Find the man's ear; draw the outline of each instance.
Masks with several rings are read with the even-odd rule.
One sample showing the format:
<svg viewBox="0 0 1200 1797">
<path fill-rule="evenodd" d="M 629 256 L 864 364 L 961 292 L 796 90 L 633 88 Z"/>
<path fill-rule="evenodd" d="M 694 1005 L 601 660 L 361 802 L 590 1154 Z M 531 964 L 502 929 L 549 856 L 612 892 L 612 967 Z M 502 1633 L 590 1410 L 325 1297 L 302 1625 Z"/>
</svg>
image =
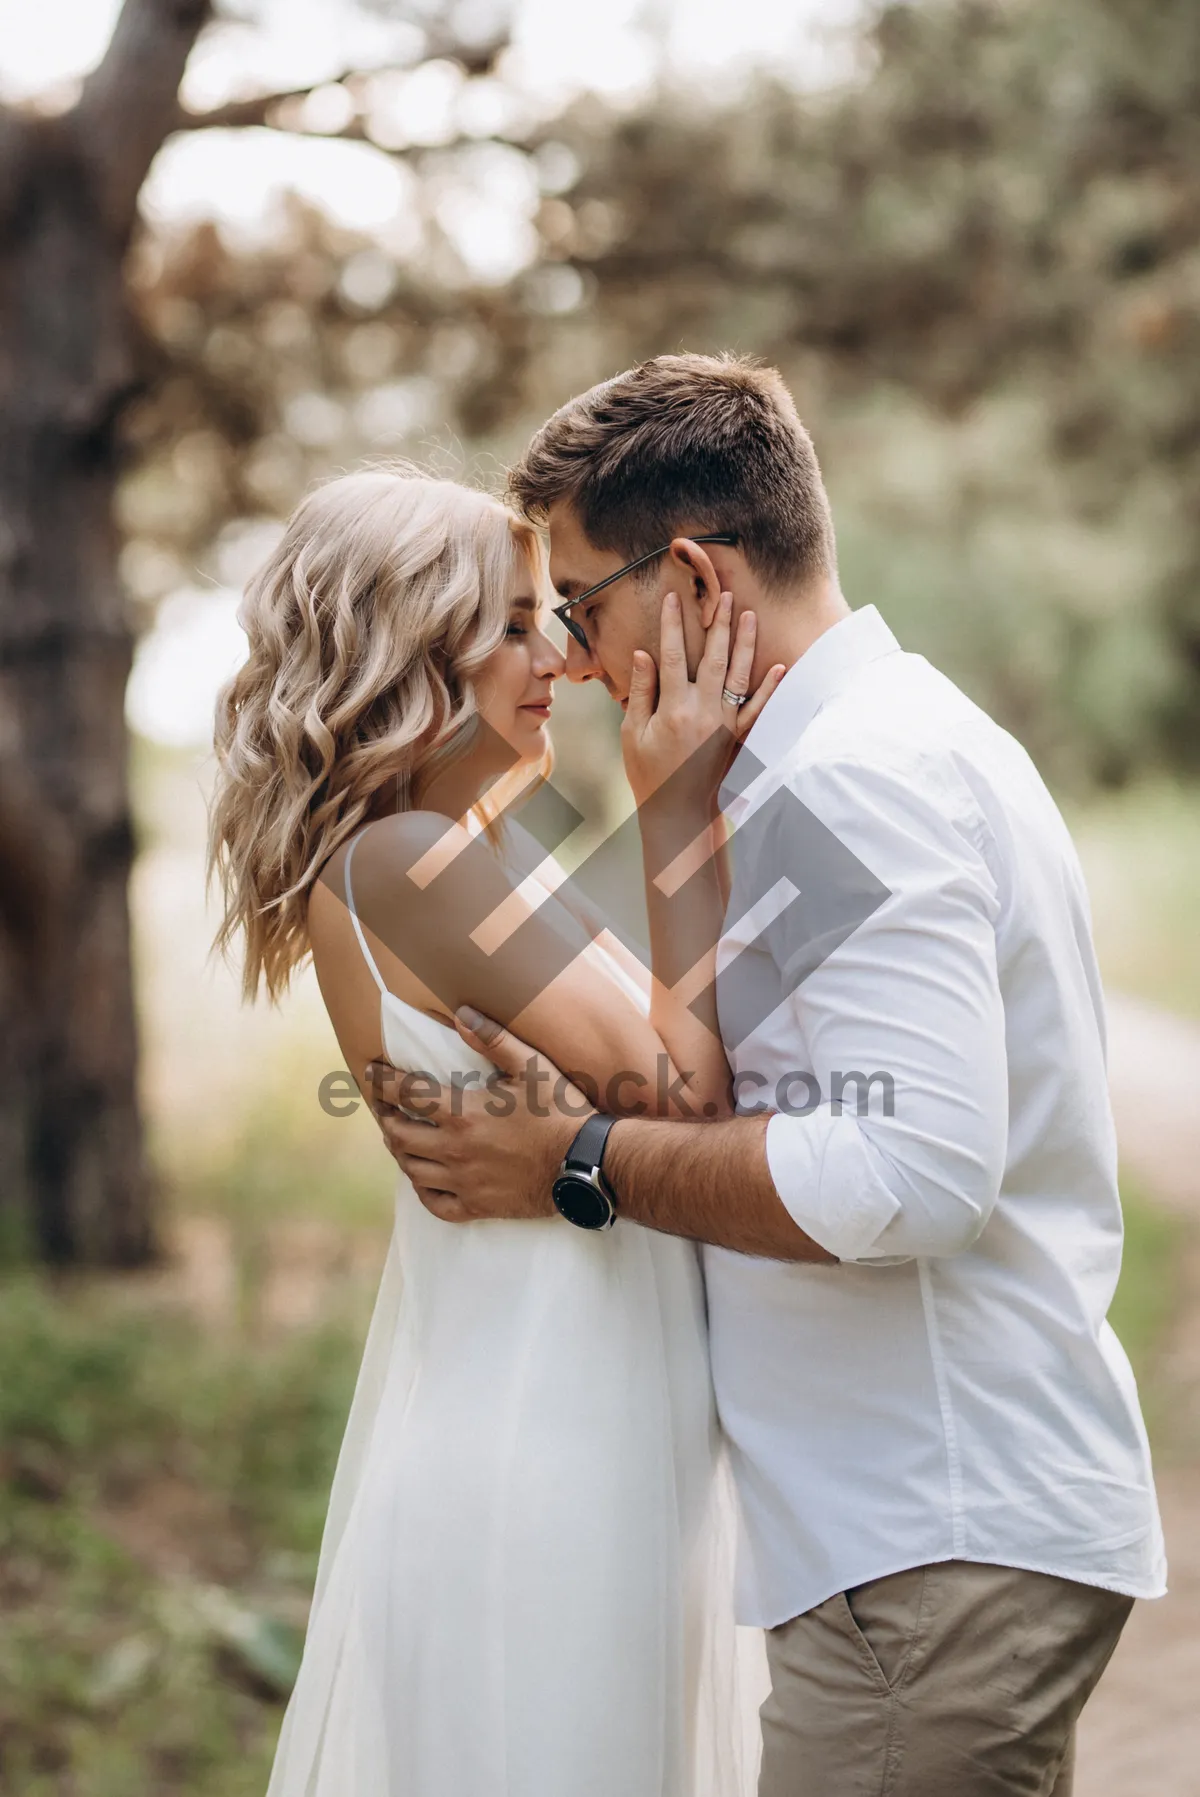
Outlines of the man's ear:
<svg viewBox="0 0 1200 1797">
<path fill-rule="evenodd" d="M 710 558 L 702 547 L 690 539 L 677 537 L 671 544 L 672 551 L 689 575 L 692 595 L 698 608 L 702 627 L 706 632 L 715 618 L 721 594 L 720 583 Z"/>
</svg>

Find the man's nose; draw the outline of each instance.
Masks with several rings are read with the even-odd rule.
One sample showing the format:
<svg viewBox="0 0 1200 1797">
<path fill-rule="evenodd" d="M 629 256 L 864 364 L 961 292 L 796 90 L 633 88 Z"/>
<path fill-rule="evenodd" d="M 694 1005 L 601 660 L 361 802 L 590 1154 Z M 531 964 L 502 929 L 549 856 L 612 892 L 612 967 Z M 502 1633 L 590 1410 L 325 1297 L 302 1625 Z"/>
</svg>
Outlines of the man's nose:
<svg viewBox="0 0 1200 1797">
<path fill-rule="evenodd" d="M 601 671 L 590 652 L 581 645 L 569 632 L 567 636 L 565 673 L 568 679 L 577 683 L 601 677 Z"/>
</svg>

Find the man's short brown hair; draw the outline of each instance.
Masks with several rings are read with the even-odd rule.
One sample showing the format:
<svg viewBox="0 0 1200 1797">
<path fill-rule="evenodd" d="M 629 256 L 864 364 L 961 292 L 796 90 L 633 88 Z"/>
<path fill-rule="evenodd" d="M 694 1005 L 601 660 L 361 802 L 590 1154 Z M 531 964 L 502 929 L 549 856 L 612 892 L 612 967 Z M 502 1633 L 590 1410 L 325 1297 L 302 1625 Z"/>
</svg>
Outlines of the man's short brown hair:
<svg viewBox="0 0 1200 1797">
<path fill-rule="evenodd" d="M 836 567 L 832 519 L 813 444 L 778 371 L 745 357 L 683 354 L 658 356 L 596 386 L 565 404 L 542 426 L 509 476 L 509 494 L 519 509 L 541 524 L 554 504 L 569 501 L 590 543 L 631 559 L 656 548 L 683 532 L 735 533 L 748 564 L 769 587 L 801 586 Z"/>
</svg>

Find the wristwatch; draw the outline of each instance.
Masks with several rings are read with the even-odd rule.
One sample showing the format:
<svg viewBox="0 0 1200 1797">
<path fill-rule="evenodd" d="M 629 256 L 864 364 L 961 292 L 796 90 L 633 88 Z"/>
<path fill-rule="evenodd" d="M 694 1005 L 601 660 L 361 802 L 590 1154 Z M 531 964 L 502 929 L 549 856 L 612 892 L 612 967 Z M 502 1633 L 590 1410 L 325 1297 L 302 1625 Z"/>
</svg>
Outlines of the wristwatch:
<svg viewBox="0 0 1200 1797">
<path fill-rule="evenodd" d="M 571 1143 L 552 1186 L 552 1197 L 556 1208 L 565 1219 L 578 1227 L 595 1230 L 613 1227 L 617 1216 L 616 1194 L 602 1173 L 601 1165 L 608 1136 L 617 1118 L 594 1112 L 583 1124 Z"/>
</svg>

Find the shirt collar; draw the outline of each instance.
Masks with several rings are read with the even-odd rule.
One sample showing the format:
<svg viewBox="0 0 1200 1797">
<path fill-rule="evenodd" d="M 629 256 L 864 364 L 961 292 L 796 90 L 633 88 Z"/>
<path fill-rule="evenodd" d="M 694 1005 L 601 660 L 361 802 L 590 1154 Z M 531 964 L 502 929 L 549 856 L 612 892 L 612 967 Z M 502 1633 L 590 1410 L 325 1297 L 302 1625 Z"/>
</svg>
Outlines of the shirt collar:
<svg viewBox="0 0 1200 1797">
<path fill-rule="evenodd" d="M 719 791 L 719 805 L 736 824 L 753 804 L 754 788 L 778 767 L 825 703 L 866 665 L 900 649 L 900 644 L 874 604 L 857 609 L 821 634 L 789 669 L 741 745 Z"/>
</svg>

